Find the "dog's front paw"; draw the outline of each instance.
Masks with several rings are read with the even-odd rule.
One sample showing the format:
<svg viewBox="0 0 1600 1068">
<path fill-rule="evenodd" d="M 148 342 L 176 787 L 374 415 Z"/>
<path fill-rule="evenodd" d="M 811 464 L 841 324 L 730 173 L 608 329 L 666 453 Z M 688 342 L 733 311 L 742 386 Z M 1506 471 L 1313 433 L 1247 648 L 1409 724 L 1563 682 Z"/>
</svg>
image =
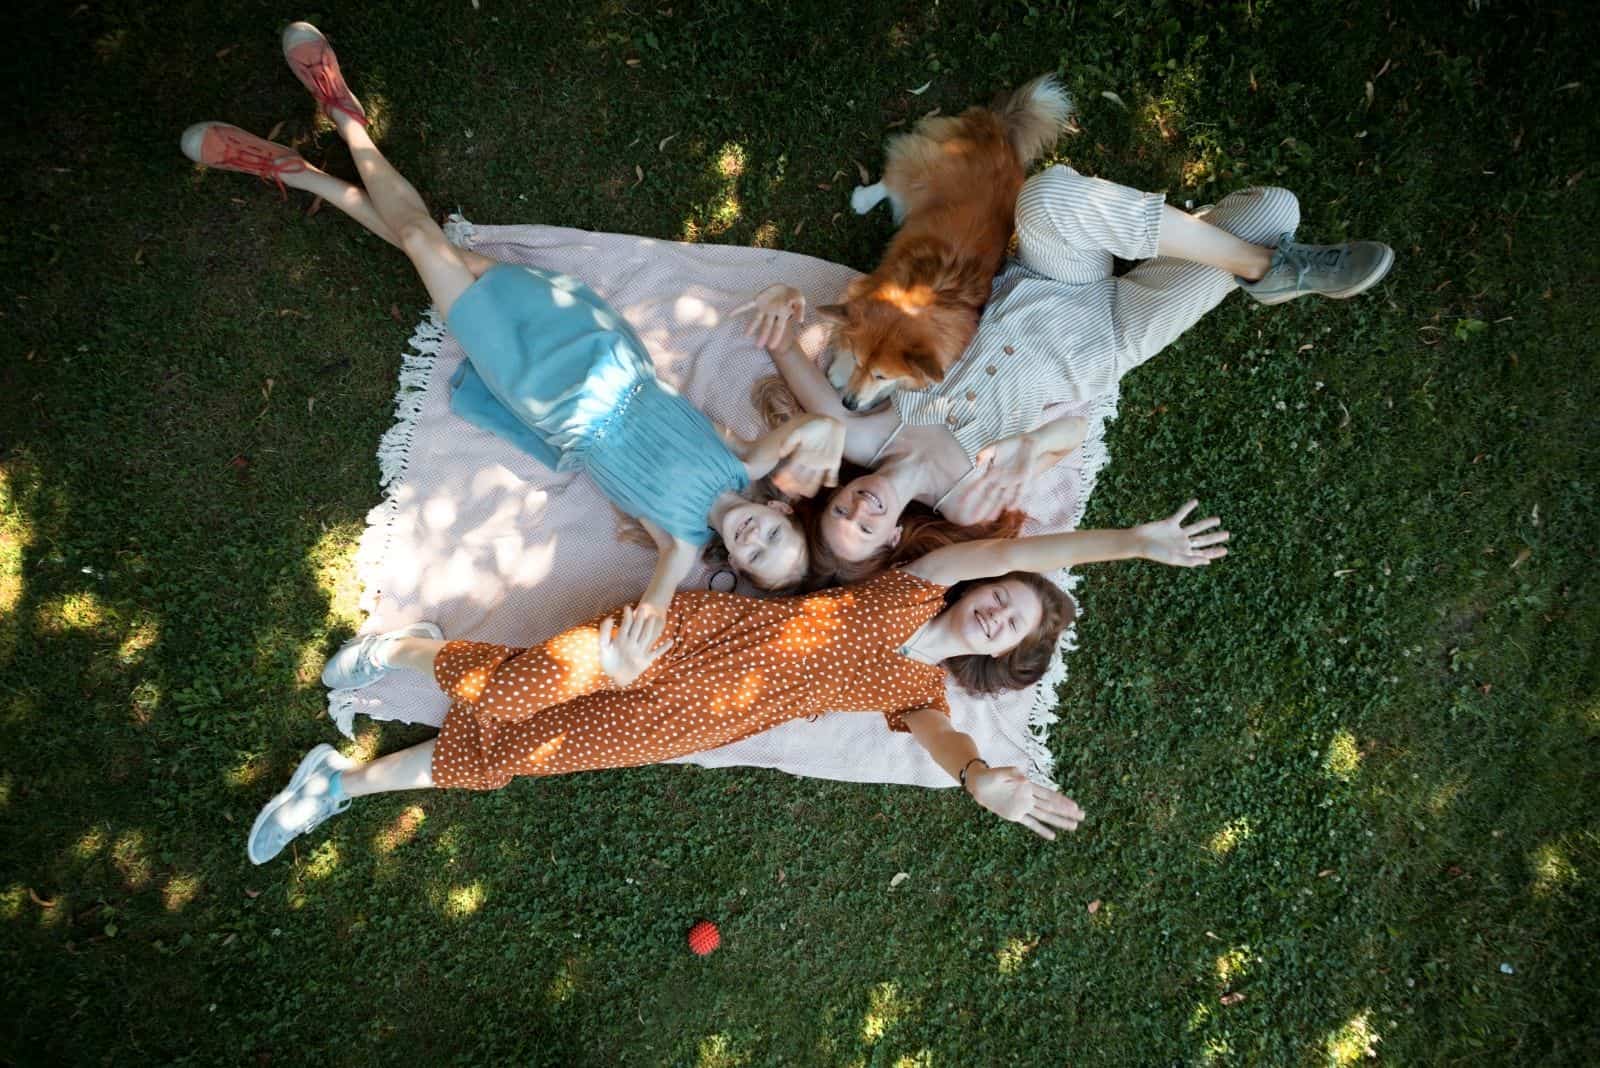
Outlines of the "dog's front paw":
<svg viewBox="0 0 1600 1068">
<path fill-rule="evenodd" d="M 837 351 L 832 354 L 827 372 L 827 377 L 830 384 L 836 390 L 842 391 L 848 383 L 855 370 L 855 362 L 852 353 Z"/>
</svg>

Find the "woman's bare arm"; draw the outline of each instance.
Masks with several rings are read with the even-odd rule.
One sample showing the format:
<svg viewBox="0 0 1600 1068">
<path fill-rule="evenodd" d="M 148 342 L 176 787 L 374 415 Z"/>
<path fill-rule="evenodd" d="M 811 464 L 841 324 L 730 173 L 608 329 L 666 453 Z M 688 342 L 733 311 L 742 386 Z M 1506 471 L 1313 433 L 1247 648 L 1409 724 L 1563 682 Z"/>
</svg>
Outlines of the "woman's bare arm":
<svg viewBox="0 0 1600 1068">
<path fill-rule="evenodd" d="M 934 551 L 909 564 L 907 570 L 928 581 L 947 586 L 963 581 L 993 577 L 1016 571 L 1043 573 L 1088 563 L 1137 558 L 1183 567 L 1203 566 L 1227 554 L 1228 531 L 1216 530 L 1221 521 L 1214 516 L 1183 526 L 1183 519 L 1198 505 L 1193 499 L 1168 518 L 1125 529 L 1076 531 L 1011 539 L 991 539 L 954 544 Z"/>
</svg>

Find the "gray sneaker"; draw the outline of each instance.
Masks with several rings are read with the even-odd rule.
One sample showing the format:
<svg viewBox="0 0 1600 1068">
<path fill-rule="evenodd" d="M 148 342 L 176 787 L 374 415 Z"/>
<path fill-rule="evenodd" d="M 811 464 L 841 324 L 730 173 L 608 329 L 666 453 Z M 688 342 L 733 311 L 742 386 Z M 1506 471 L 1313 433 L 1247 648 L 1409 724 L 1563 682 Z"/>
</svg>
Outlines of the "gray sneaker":
<svg viewBox="0 0 1600 1068">
<path fill-rule="evenodd" d="M 376 660 L 376 653 L 380 644 L 391 638 L 414 637 L 443 640 L 442 630 L 432 622 L 423 621 L 387 632 L 357 637 L 345 643 L 326 663 L 321 675 L 322 682 L 331 689 L 350 689 L 366 687 L 386 675 L 387 668 Z"/>
<path fill-rule="evenodd" d="M 1271 305 L 1289 301 L 1306 294 L 1317 294 L 1334 299 L 1347 299 L 1367 290 L 1381 280 L 1393 266 L 1394 254 L 1390 247 L 1379 242 L 1359 241 L 1335 245 L 1311 245 L 1294 242 L 1292 234 L 1284 234 L 1274 252 L 1269 270 L 1262 278 L 1254 282 L 1239 280 L 1242 289 L 1260 303 Z"/>
<path fill-rule="evenodd" d="M 287 787 L 266 804 L 252 826 L 247 843 L 248 858 L 256 865 L 264 864 L 280 853 L 292 839 L 311 830 L 327 819 L 346 810 L 352 799 L 341 795 L 336 801 L 331 794 L 333 774 L 357 766 L 325 743 L 311 750 L 298 766 Z"/>
</svg>

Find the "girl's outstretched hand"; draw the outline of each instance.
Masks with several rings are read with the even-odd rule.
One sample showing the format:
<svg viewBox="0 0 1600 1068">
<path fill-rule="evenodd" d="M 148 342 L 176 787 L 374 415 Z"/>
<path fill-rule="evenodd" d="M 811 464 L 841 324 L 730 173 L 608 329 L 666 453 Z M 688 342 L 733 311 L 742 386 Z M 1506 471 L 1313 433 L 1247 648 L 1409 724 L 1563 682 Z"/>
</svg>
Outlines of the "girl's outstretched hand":
<svg viewBox="0 0 1600 1068">
<path fill-rule="evenodd" d="M 1220 518 L 1213 516 L 1185 525 L 1183 520 L 1198 507 L 1198 500 L 1191 499 L 1170 516 L 1163 520 L 1142 524 L 1133 528 L 1133 534 L 1142 542 L 1140 555 L 1153 561 L 1180 567 L 1203 566 L 1226 555 L 1228 551 L 1223 545 L 1230 538 L 1229 531 L 1213 529 L 1220 526 Z"/>
<path fill-rule="evenodd" d="M 737 315 L 754 310 L 755 316 L 744 332 L 747 337 L 755 337 L 757 345 L 764 349 L 778 348 L 784 341 L 791 321 L 797 325 L 804 322 L 806 307 L 805 297 L 797 288 L 777 283 L 764 290 L 752 301 L 738 307 L 730 314 Z"/>
<path fill-rule="evenodd" d="M 1031 782 L 1018 767 L 989 768 L 975 770 L 968 778 L 970 792 L 979 805 L 1004 819 L 1019 823 L 1043 838 L 1055 839 L 1057 830 L 1075 831 L 1085 817 L 1082 809 L 1073 801 L 1057 791 Z"/>
<path fill-rule="evenodd" d="M 632 605 L 623 609 L 619 626 L 610 616 L 601 623 L 599 629 L 599 664 L 616 687 L 626 687 L 638 678 L 656 659 L 670 649 L 673 643 L 669 641 L 652 649 L 665 627 L 664 614 L 654 606 L 640 605 L 637 611 Z"/>
<path fill-rule="evenodd" d="M 842 422 L 827 416 L 810 415 L 796 421 L 784 440 L 781 449 L 783 478 L 781 489 L 795 496 L 813 496 L 821 486 L 836 487 L 846 439 L 846 431 Z"/>
</svg>

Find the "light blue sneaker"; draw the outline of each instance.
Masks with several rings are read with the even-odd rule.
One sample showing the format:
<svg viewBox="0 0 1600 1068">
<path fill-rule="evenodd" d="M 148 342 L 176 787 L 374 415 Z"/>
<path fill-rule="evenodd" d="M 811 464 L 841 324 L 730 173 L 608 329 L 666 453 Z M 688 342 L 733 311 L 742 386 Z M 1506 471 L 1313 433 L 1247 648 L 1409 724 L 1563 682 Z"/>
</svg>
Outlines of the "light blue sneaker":
<svg viewBox="0 0 1600 1068">
<path fill-rule="evenodd" d="M 1271 305 L 1286 302 L 1307 294 L 1316 294 L 1335 299 L 1348 299 L 1375 285 L 1388 273 L 1394 262 L 1393 249 L 1379 242 L 1359 241 L 1333 245 L 1298 244 L 1291 233 L 1282 235 L 1266 274 L 1254 283 L 1239 278 L 1240 287 L 1260 303 Z"/>
<path fill-rule="evenodd" d="M 334 774 L 358 766 L 329 745 L 321 744 L 311 750 L 299 764 L 287 787 L 266 804 L 252 826 L 247 845 L 248 858 L 256 865 L 264 864 L 280 853 L 292 839 L 311 830 L 327 819 L 346 810 L 352 802 L 341 790 L 335 798 L 332 781 Z"/>
<path fill-rule="evenodd" d="M 368 686 L 382 678 L 388 669 L 377 656 L 382 644 L 391 639 L 401 637 L 416 637 L 443 640 L 442 630 L 432 622 L 423 621 L 387 632 L 357 637 L 345 643 L 326 663 L 321 675 L 322 682 L 331 689 L 352 689 Z"/>
</svg>

